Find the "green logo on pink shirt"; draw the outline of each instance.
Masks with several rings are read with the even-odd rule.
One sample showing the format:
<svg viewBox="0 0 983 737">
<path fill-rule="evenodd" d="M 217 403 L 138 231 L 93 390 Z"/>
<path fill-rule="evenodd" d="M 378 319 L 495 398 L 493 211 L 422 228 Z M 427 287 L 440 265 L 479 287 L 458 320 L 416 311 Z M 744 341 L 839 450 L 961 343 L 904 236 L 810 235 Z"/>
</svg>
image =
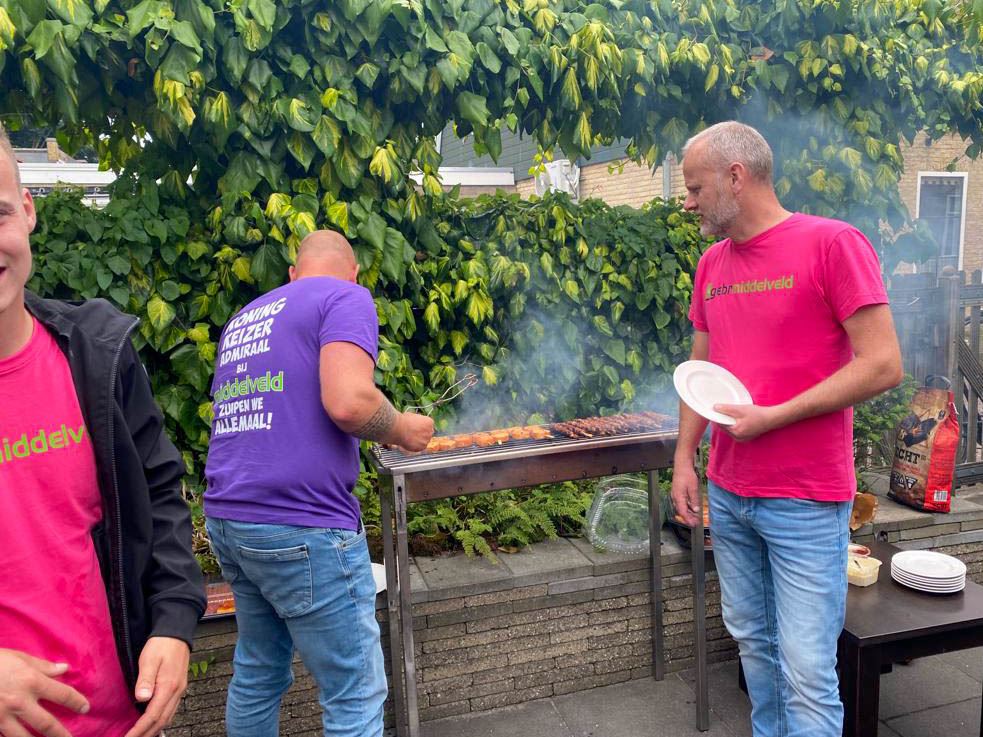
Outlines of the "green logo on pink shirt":
<svg viewBox="0 0 983 737">
<path fill-rule="evenodd" d="M 794 285 L 794 275 L 785 275 L 772 280 L 751 280 L 727 285 L 715 286 L 707 284 L 704 295 L 704 300 L 708 301 L 716 297 L 734 294 L 746 294 L 770 292 L 780 290 L 792 289 Z"/>
<path fill-rule="evenodd" d="M 4 437 L 0 449 L 0 464 L 8 463 L 35 455 L 44 454 L 53 450 L 66 449 L 82 443 L 86 433 L 85 425 L 80 425 L 77 430 L 62 424 L 60 429 L 52 431 L 39 430 L 29 438 L 29 433 L 23 433 L 19 439 L 13 439 Z"/>
</svg>

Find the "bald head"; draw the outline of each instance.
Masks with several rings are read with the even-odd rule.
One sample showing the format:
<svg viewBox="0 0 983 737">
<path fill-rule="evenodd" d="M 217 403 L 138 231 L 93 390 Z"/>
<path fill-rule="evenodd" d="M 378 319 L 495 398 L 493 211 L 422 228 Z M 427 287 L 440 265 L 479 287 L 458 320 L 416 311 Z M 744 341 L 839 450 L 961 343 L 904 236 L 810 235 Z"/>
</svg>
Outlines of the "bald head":
<svg viewBox="0 0 983 737">
<path fill-rule="evenodd" d="M 303 239 L 298 250 L 296 264 L 290 268 L 290 280 L 294 281 L 301 278 L 316 276 L 327 276 L 347 281 L 355 282 L 358 271 L 358 267 L 354 252 L 346 238 L 339 233 L 328 230 L 319 230 L 311 233 Z"/>
</svg>

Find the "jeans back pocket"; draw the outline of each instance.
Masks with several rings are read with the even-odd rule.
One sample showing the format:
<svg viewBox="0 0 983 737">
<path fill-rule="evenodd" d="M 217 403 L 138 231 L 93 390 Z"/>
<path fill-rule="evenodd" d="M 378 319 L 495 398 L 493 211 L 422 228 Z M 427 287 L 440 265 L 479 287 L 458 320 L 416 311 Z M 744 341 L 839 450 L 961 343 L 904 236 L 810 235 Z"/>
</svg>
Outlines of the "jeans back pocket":
<svg viewBox="0 0 983 737">
<path fill-rule="evenodd" d="M 274 549 L 258 549 L 238 544 L 237 549 L 240 567 L 247 578 L 258 587 L 262 595 L 274 608 L 279 616 L 286 618 L 303 615 L 313 607 L 313 588 L 312 573 L 308 545 L 303 545 Z"/>
</svg>

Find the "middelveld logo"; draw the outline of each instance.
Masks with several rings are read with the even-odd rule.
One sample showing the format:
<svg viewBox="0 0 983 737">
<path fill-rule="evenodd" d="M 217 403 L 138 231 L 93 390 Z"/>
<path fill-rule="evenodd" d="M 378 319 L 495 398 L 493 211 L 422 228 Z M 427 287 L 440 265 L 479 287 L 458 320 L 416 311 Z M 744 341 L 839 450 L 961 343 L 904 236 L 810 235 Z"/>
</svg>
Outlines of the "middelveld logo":
<svg viewBox="0 0 983 737">
<path fill-rule="evenodd" d="M 62 424 L 60 428 L 51 430 L 40 429 L 35 433 L 24 433 L 18 438 L 3 437 L 0 441 L 0 464 L 11 463 L 35 455 L 45 454 L 51 451 L 70 448 L 82 443 L 86 433 L 86 429 L 84 425 L 75 428 Z"/>
<path fill-rule="evenodd" d="M 707 283 L 704 294 L 704 300 L 708 301 L 717 297 L 734 294 L 750 294 L 771 292 L 777 290 L 786 290 L 794 288 L 794 273 L 786 276 L 781 276 L 772 280 L 752 280 L 726 285 L 715 286 Z"/>
</svg>

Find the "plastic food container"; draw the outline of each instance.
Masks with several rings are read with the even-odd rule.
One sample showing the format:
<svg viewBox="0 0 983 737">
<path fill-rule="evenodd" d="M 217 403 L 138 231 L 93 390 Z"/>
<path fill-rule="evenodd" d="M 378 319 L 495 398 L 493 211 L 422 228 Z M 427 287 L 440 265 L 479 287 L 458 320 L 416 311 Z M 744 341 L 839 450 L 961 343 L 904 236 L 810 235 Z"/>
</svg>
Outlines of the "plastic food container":
<svg viewBox="0 0 983 737">
<path fill-rule="evenodd" d="M 881 561 L 875 558 L 848 555 L 847 571 L 849 585 L 850 584 L 862 587 L 871 585 L 877 582 Z"/>
<path fill-rule="evenodd" d="M 640 553 L 647 552 L 649 548 L 649 514 L 648 491 L 638 485 L 614 486 L 599 484 L 585 521 L 585 536 L 597 548 L 608 552 L 623 553 Z"/>
</svg>

